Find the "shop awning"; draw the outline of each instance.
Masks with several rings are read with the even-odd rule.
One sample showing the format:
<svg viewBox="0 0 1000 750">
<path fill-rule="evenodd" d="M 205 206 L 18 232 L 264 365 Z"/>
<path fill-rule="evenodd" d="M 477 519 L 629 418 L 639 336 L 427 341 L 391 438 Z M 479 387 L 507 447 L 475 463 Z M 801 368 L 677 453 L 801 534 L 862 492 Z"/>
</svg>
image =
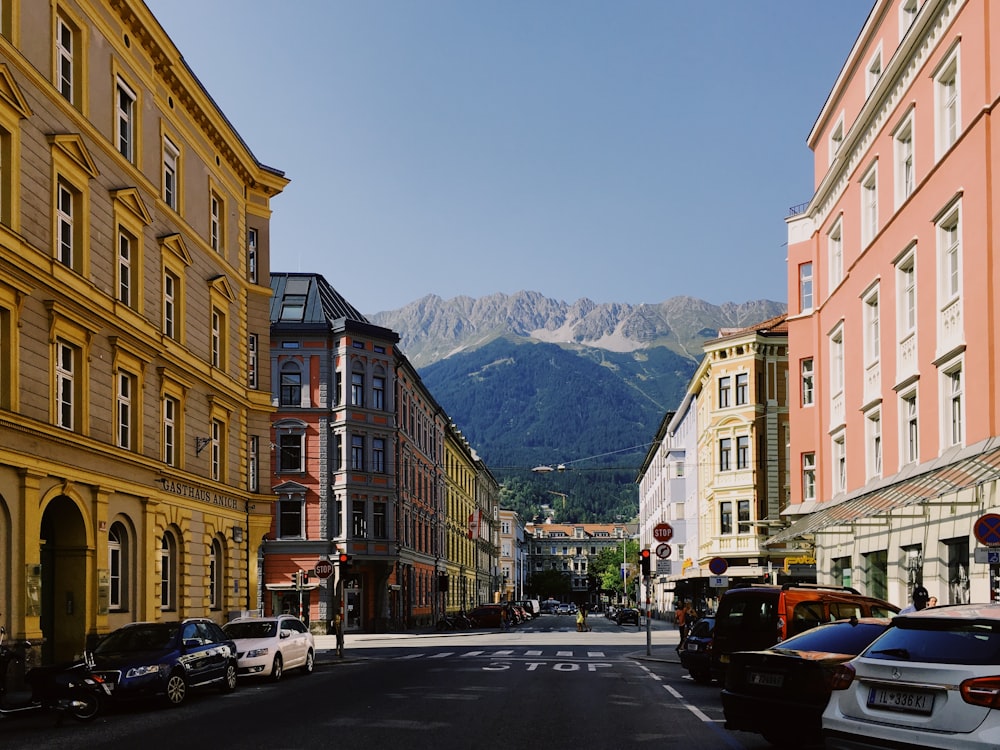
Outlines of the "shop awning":
<svg viewBox="0 0 1000 750">
<path fill-rule="evenodd" d="M 973 456 L 960 459 L 944 466 L 933 467 L 918 475 L 813 512 L 795 521 L 787 528 L 766 540 L 765 547 L 787 542 L 807 534 L 813 534 L 833 525 L 848 525 L 863 519 L 877 517 L 911 506 L 916 507 L 928 504 L 947 494 L 975 486 L 1000 476 L 1000 448 L 995 447 L 991 441 L 986 449 Z"/>
</svg>

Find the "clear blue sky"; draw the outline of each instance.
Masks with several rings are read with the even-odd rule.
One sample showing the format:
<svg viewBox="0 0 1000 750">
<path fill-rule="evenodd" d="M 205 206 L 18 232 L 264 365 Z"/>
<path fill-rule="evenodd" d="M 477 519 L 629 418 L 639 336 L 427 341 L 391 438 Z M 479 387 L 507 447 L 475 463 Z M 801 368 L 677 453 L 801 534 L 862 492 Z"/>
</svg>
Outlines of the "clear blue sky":
<svg viewBox="0 0 1000 750">
<path fill-rule="evenodd" d="M 687 294 L 716 304 L 763 298 L 786 301 L 785 219 L 789 207 L 812 197 L 813 163 L 805 140 L 873 4 L 873 0 L 293 0 L 145 0 L 196 74 L 261 162 L 284 171 L 292 182 L 272 204 L 272 271 L 320 272 L 364 314 L 396 309 L 432 292 L 446 298 L 532 290 L 562 301 L 652 303 Z"/>
</svg>

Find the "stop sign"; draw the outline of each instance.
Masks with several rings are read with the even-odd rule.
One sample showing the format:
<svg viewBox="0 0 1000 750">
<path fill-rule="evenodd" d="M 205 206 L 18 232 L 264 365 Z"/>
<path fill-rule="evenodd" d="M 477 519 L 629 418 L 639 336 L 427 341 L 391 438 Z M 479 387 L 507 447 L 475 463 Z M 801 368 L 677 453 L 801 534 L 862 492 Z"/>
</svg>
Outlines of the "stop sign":
<svg viewBox="0 0 1000 750">
<path fill-rule="evenodd" d="M 331 576 L 334 568 L 332 563 L 328 560 L 320 560 L 315 564 L 314 571 L 319 578 L 325 579 Z"/>
<path fill-rule="evenodd" d="M 654 526 L 653 531 L 653 536 L 656 541 L 661 542 L 669 542 L 673 535 L 673 530 L 670 524 L 666 523 L 661 523 Z"/>
</svg>

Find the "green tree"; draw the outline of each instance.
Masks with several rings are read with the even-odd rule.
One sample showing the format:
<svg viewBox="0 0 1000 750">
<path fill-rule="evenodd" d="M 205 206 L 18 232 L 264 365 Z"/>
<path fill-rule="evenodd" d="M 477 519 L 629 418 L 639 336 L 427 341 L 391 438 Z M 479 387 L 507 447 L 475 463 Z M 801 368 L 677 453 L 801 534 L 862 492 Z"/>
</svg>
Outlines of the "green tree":
<svg viewBox="0 0 1000 750">
<path fill-rule="evenodd" d="M 634 593 L 636 580 L 639 575 L 639 545 L 637 540 L 629 539 L 623 541 L 625 545 L 624 553 L 622 546 L 605 548 L 599 554 L 588 559 L 588 566 L 590 574 L 597 578 L 600 590 L 614 599 L 620 599 L 626 596 L 630 599 Z M 627 578 L 623 579 L 621 572 L 623 561 L 627 564 Z"/>
</svg>

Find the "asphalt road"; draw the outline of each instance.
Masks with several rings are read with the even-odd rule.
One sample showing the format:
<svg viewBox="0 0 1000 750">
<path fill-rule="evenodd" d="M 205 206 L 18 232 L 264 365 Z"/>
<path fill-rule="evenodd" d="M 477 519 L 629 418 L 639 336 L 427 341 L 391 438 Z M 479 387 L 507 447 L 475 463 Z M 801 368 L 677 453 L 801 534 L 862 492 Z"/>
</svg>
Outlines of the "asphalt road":
<svg viewBox="0 0 1000 750">
<path fill-rule="evenodd" d="M 768 745 L 754 735 L 725 731 L 716 686 L 697 685 L 686 676 L 676 659 L 677 631 L 665 623 L 654 622 L 647 641 L 646 625 L 619 627 L 601 617 L 591 617 L 592 632 L 578 633 L 570 617 L 545 616 L 510 631 L 458 631 L 445 634 L 347 635 L 344 659 L 336 657 L 333 638 L 319 638 L 320 659 L 314 675 L 288 673 L 280 683 L 245 680 L 232 695 L 211 690 L 196 694 L 181 707 L 135 706 L 111 710 L 92 724 L 81 725 L 68 719 L 56 726 L 52 716 L 0 723 L 0 747 L 63 749 L 84 748 L 271 748 L 404 748 L 408 750 L 485 750 L 518 747 L 552 750 L 588 748 L 762 748 Z"/>
</svg>

